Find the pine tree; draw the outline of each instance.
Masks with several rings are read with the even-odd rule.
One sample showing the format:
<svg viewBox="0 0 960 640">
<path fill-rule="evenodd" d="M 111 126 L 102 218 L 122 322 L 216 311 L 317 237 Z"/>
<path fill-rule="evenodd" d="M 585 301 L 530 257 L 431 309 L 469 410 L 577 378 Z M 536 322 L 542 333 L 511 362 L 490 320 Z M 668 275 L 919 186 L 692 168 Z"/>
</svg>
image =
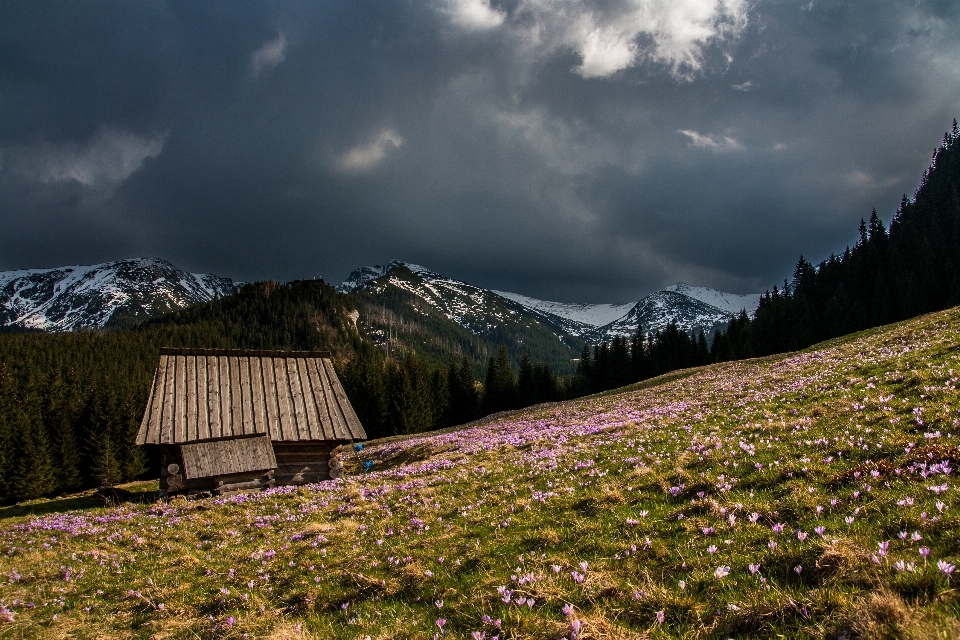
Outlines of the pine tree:
<svg viewBox="0 0 960 640">
<path fill-rule="evenodd" d="M 508 357 L 505 347 L 501 346 L 496 357 L 491 357 L 488 364 L 483 403 L 483 413 L 488 414 L 515 408 L 516 404 L 516 380 L 510 366 Z"/>
<path fill-rule="evenodd" d="M 582 349 L 580 357 L 578 361 L 575 377 L 575 387 L 578 393 L 583 394 L 589 393 L 594 388 L 594 375 L 592 363 L 592 358 L 589 344 L 585 343 Z"/>
<path fill-rule="evenodd" d="M 75 400 L 71 396 L 69 390 L 59 371 L 53 371 L 48 374 L 42 397 L 42 419 L 49 437 L 50 452 L 55 471 L 55 489 L 59 492 L 76 490 L 82 486 L 82 477 L 80 471 L 80 457 L 75 436 L 73 423 L 77 418 L 77 409 Z M 141 455 L 139 447 L 136 454 Z M 133 436 L 129 443 L 133 445 Z"/>
<path fill-rule="evenodd" d="M 400 415 L 400 433 L 415 433 L 431 430 L 433 426 L 433 410 L 428 365 L 412 353 L 405 355 L 401 363 L 402 377 L 402 395 Z"/>
<path fill-rule="evenodd" d="M 107 380 L 96 384 L 81 418 L 82 440 L 82 463 L 86 484 L 100 487 L 111 486 L 121 481 L 122 474 L 121 466 L 115 441 L 111 436 L 112 422 L 117 418 L 111 407 L 111 389 Z"/>
<path fill-rule="evenodd" d="M 473 420 L 478 417 L 479 405 L 479 397 L 477 385 L 469 359 L 464 355 L 458 368 L 452 360 L 450 366 L 454 374 L 448 377 L 448 382 L 450 386 L 451 418 L 453 424 L 464 424 Z"/>
<path fill-rule="evenodd" d="M 521 362 L 517 384 L 518 396 L 518 406 L 521 407 L 531 406 L 537 402 L 537 391 L 534 376 L 534 368 L 530 360 L 528 353 L 524 351 Z"/>
<path fill-rule="evenodd" d="M 13 448 L 13 413 L 18 404 L 14 388 L 15 382 L 9 373 L 5 364 L 0 361 L 0 502 L 6 502 L 11 500 L 10 484 L 13 474 L 13 461 L 15 460 Z"/>
<path fill-rule="evenodd" d="M 704 331 L 700 329 L 697 334 L 696 341 L 696 353 L 694 365 L 699 366 L 704 365 L 710 362 L 710 354 L 709 349 Z"/>
<path fill-rule="evenodd" d="M 432 399 L 433 428 L 437 429 L 447 427 L 452 425 L 451 401 L 450 389 L 447 370 L 441 368 L 435 368 L 431 375 L 431 379 L 430 388 Z"/>
<path fill-rule="evenodd" d="M 8 412 L 8 427 L 11 438 L 11 472 L 7 478 L 7 492 L 10 499 L 18 501 L 39 498 L 52 492 L 56 486 L 53 466 L 49 453 L 48 443 L 39 413 L 34 409 L 40 405 L 38 399 L 32 396 L 34 392 L 28 391 L 20 398 L 20 402 Z"/>
<path fill-rule="evenodd" d="M 548 365 L 543 363 L 539 363 L 534 366 L 535 404 L 557 400 L 559 396 L 558 382 L 556 377 Z"/>
<path fill-rule="evenodd" d="M 631 340 L 630 351 L 631 375 L 631 382 L 637 382 L 649 378 L 649 364 L 645 347 L 644 332 L 642 326 L 639 324 Z"/>
</svg>

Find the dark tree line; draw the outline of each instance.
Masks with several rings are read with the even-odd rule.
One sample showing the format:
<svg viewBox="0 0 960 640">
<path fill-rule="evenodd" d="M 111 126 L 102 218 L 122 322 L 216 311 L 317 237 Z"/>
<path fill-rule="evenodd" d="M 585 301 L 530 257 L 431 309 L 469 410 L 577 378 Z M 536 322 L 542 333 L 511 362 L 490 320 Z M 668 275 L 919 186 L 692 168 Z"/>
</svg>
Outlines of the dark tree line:
<svg viewBox="0 0 960 640">
<path fill-rule="evenodd" d="M 562 398 L 561 383 L 547 364 L 533 364 L 525 353 L 517 376 L 512 369 L 506 349 L 501 346 L 496 356 L 489 358 L 483 383 L 475 374 L 470 360 L 464 355 L 459 361 L 451 359 L 447 366 L 432 367 L 427 360 L 412 352 L 407 352 L 399 359 L 388 359 L 377 349 L 368 346 L 359 355 L 342 366 L 339 376 L 368 435 L 373 438 L 398 434 L 414 433 L 463 424 L 489 414 Z"/>
<path fill-rule="evenodd" d="M 714 339 L 713 359 L 717 361 L 759 356 L 800 349 L 824 340 L 960 304 L 960 129 L 954 120 L 952 131 L 945 135 L 912 200 L 904 196 L 888 231 L 874 209 L 868 220 L 861 220 L 856 245 L 814 266 L 801 255 L 791 280 L 764 295 L 752 319 L 743 314 Z"/>
<path fill-rule="evenodd" d="M 523 354 L 518 372 L 513 370 L 506 349 L 502 347 L 488 361 L 482 379 L 475 375 L 469 359 L 451 360 L 447 366 L 431 368 L 429 361 L 409 351 L 398 360 L 385 358 L 381 351 L 370 346 L 340 368 L 340 378 L 370 438 L 425 431 L 459 425 L 493 413 L 526 407 L 541 403 L 574 398 L 644 380 L 676 369 L 702 365 L 712 361 L 704 332 L 689 334 L 672 325 L 645 337 L 639 330 L 630 342 L 621 337 L 591 347 L 585 345 L 574 376 L 557 377 L 548 364 L 532 362 L 527 354 Z"/>
<path fill-rule="evenodd" d="M 593 347 L 592 354 L 589 346 L 585 346 L 578 363 L 577 373 L 571 384 L 571 396 L 578 396 L 615 388 L 641 381 L 678 369 L 699 366 L 712 362 L 711 355 L 706 336 L 702 330 L 688 333 L 680 329 L 672 321 L 666 328 L 646 335 L 640 326 L 630 340 L 619 336 Z"/>
</svg>

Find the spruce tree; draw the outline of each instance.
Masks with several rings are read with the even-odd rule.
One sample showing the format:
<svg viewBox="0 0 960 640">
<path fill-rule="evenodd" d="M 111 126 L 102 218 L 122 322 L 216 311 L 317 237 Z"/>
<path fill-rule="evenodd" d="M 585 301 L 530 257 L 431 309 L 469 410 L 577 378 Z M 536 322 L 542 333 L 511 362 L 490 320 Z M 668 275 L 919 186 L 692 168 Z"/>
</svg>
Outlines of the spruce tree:
<svg viewBox="0 0 960 640">
<path fill-rule="evenodd" d="M 483 414 L 489 414 L 514 408 L 516 404 L 516 380 L 510 366 L 508 357 L 505 347 L 501 346 L 496 357 L 491 357 L 488 364 L 483 403 Z"/>
<path fill-rule="evenodd" d="M 558 382 L 556 377 L 549 366 L 544 363 L 537 363 L 534 367 L 534 379 L 535 395 L 534 404 L 553 401 L 558 399 L 559 395 Z"/>
<path fill-rule="evenodd" d="M 534 369 L 528 354 L 525 350 L 522 357 L 517 383 L 518 399 L 518 406 L 522 407 L 531 406 L 537 402 L 537 392 L 534 377 Z"/>
<path fill-rule="evenodd" d="M 477 386 L 469 359 L 464 354 L 459 367 L 454 361 L 450 361 L 448 380 L 449 387 L 451 420 L 452 424 L 464 424 L 476 418 L 479 410 L 479 402 Z"/>
<path fill-rule="evenodd" d="M 580 357 L 578 361 L 575 377 L 575 387 L 578 393 L 585 394 L 589 393 L 594 386 L 593 375 L 592 358 L 589 344 L 585 343 L 582 349 Z"/>
<path fill-rule="evenodd" d="M 45 431 L 38 411 L 32 410 L 39 406 L 39 401 L 32 396 L 33 392 L 26 392 L 20 399 L 20 404 L 8 412 L 8 427 L 11 438 L 11 451 L 12 459 L 11 472 L 7 478 L 7 489 L 9 498 L 16 501 L 35 499 L 51 493 L 57 486 Z"/>
<path fill-rule="evenodd" d="M 74 431 L 74 425 L 78 411 L 75 400 L 58 370 L 54 370 L 48 374 L 42 396 L 42 409 L 43 422 L 49 435 L 50 452 L 55 471 L 55 490 L 61 492 L 77 490 L 82 484 L 82 477 L 80 471 L 80 457 Z M 130 438 L 129 444 L 133 446 L 134 433 Z M 136 455 L 141 455 L 138 447 Z"/>
<path fill-rule="evenodd" d="M 452 425 L 451 400 L 450 389 L 447 371 L 443 368 L 435 368 L 431 374 L 430 388 L 432 403 L 432 407 L 433 429 L 445 428 Z"/>
<path fill-rule="evenodd" d="M 111 486 L 121 481 L 121 466 L 116 444 L 112 435 L 113 423 L 118 417 L 112 410 L 112 390 L 107 379 L 96 383 L 81 417 L 82 459 L 82 471 L 85 475 L 85 485 L 102 487 Z"/>
</svg>

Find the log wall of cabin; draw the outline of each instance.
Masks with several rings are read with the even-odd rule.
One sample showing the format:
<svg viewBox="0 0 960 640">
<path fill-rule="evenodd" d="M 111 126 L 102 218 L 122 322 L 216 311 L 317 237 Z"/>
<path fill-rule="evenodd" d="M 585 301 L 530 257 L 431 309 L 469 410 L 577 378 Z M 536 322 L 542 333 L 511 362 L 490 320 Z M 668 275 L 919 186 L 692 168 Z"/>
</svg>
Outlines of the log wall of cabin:
<svg viewBox="0 0 960 640">
<path fill-rule="evenodd" d="M 275 485 L 291 485 L 313 483 L 330 479 L 329 468 L 329 462 L 332 450 L 346 441 L 326 440 L 324 441 L 305 441 L 287 442 L 273 441 L 273 447 L 276 458 L 277 466 L 275 473 Z"/>
</svg>

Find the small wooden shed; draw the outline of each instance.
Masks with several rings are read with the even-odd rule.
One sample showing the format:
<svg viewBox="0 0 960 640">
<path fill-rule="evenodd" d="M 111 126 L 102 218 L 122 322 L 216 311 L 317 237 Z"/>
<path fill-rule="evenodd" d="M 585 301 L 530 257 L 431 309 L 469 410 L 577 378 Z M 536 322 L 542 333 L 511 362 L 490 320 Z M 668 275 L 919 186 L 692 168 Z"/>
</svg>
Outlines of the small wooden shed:
<svg viewBox="0 0 960 640">
<path fill-rule="evenodd" d="M 243 490 L 257 490 L 279 485 L 315 482 L 330 478 L 330 452 L 339 445 L 365 439 L 366 435 L 336 375 L 328 352 L 310 351 L 266 351 L 162 348 L 150 395 L 136 440 L 138 445 L 159 445 L 161 457 L 161 493 L 210 491 L 218 494 Z"/>
</svg>

